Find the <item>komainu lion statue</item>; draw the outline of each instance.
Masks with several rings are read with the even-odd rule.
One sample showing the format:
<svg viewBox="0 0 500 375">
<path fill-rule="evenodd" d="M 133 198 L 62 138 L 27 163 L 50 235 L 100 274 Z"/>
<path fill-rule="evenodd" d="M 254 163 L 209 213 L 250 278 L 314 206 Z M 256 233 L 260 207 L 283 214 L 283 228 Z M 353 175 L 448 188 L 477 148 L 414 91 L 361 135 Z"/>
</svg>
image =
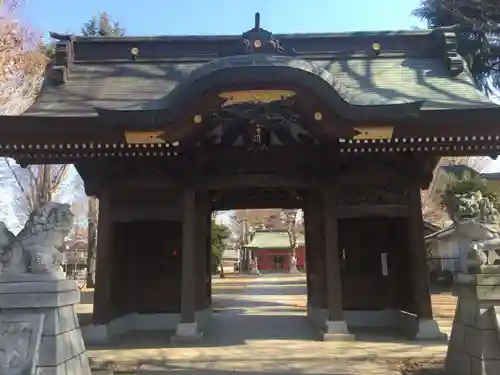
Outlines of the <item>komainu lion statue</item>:
<svg viewBox="0 0 500 375">
<path fill-rule="evenodd" d="M 23 274 L 47 274 L 60 278 L 65 277 L 61 267 L 62 255 L 58 250 L 64 243 L 65 239 L 73 227 L 74 216 L 68 204 L 49 202 L 31 214 L 24 227 L 16 237 L 7 229 L 4 223 L 0 221 L 0 276 L 7 276 Z"/>
<path fill-rule="evenodd" d="M 474 221 L 489 225 L 497 224 L 499 220 L 499 212 L 495 205 L 489 197 L 485 196 L 479 191 L 473 191 L 468 193 L 456 194 L 449 193 L 444 196 L 444 200 L 448 214 L 454 223 L 461 223 L 469 221 Z"/>
<path fill-rule="evenodd" d="M 498 226 L 500 215 L 497 202 L 486 196 L 479 190 L 474 190 L 469 192 L 458 194 L 459 193 L 448 192 L 443 197 L 447 211 L 457 231 L 471 240 L 466 253 L 466 272 L 477 272 L 482 267 L 493 263 L 498 256 L 500 249 L 500 231 Z"/>
</svg>

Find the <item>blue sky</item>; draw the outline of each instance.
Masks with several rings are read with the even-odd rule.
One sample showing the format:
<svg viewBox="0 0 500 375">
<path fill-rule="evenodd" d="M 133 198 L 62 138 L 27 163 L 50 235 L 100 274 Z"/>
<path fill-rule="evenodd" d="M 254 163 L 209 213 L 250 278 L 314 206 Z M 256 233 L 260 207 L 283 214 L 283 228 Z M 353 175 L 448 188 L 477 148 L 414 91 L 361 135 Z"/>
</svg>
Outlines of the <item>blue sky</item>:
<svg viewBox="0 0 500 375">
<path fill-rule="evenodd" d="M 202 34 L 239 34 L 253 27 L 254 12 L 261 12 L 262 27 L 274 33 L 315 32 L 332 32 L 372 30 L 408 29 L 421 23 L 409 14 L 418 6 L 420 0 L 363 0 L 359 1 L 331 0 L 252 0 L 248 1 L 234 0 L 144 0 L 140 1 L 124 0 L 93 0 L 79 1 L 57 0 L 44 1 L 38 0 L 28 0 L 24 12 L 27 20 L 45 33 L 50 31 L 79 33 L 83 23 L 100 12 L 105 11 L 123 24 L 129 35 Z"/>
</svg>

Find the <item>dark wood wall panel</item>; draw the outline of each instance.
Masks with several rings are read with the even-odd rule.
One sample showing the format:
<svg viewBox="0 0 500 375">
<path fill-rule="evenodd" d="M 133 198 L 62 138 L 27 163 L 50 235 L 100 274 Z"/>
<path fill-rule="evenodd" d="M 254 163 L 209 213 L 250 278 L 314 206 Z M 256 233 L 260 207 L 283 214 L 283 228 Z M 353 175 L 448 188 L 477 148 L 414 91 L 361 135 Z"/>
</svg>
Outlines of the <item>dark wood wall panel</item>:
<svg viewBox="0 0 500 375">
<path fill-rule="evenodd" d="M 182 223 L 177 221 L 140 221 L 124 223 L 113 223 L 115 241 L 114 254 L 118 266 L 112 281 L 112 297 L 117 316 L 127 313 L 178 313 L 180 309 L 181 273 L 182 257 Z M 196 309 L 205 309 L 209 304 L 209 297 L 204 293 L 196 295 Z M 200 282 L 206 278 L 200 274 Z"/>
<path fill-rule="evenodd" d="M 343 302 L 345 310 L 380 310 L 390 308 L 402 308 L 405 302 L 403 300 L 408 292 L 406 280 L 409 270 L 405 261 L 405 255 L 408 250 L 407 237 L 407 219 L 403 218 L 373 217 L 365 217 L 354 219 L 341 219 L 339 223 L 340 241 L 339 254 L 342 266 Z M 382 254 L 386 254 L 387 263 L 387 274 L 384 275 L 382 263 Z"/>
</svg>

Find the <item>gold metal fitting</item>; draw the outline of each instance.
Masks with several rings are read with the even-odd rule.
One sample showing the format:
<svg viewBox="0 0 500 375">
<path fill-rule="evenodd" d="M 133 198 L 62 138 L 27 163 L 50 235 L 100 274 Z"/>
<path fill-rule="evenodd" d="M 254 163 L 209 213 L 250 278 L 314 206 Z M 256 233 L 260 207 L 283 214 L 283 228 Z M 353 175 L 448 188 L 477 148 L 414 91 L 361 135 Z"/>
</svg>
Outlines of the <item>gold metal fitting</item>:
<svg viewBox="0 0 500 375">
<path fill-rule="evenodd" d="M 197 114 L 199 115 L 195 115 L 193 118 L 193 120 L 195 124 L 199 124 L 202 123 L 203 119 L 201 115 Z"/>
</svg>

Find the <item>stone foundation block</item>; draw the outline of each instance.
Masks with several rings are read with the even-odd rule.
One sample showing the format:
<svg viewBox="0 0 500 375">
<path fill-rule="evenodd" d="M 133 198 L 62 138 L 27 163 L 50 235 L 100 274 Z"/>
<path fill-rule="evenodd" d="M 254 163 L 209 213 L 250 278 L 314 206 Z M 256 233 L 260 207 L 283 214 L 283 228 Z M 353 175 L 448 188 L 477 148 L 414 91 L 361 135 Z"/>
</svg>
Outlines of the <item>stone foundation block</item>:
<svg viewBox="0 0 500 375">
<path fill-rule="evenodd" d="M 454 293 L 458 298 L 455 315 L 445 362 L 445 368 L 447 373 L 455 375 L 500 375 L 500 275 L 462 275 L 458 277 Z"/>
<path fill-rule="evenodd" d="M 179 322 L 177 325 L 176 333 L 171 339 L 173 343 L 178 343 L 198 341 L 202 338 L 202 333 L 199 329 L 198 323 L 196 322 Z"/>
<path fill-rule="evenodd" d="M 88 325 L 81 327 L 82 334 L 86 343 L 102 344 L 107 342 L 110 338 L 122 335 L 130 332 L 153 331 L 176 331 L 180 318 L 180 313 L 168 313 L 142 314 L 132 313 L 112 320 L 109 324 L 97 325 Z M 210 308 L 197 311 L 195 315 L 199 331 L 203 331 L 210 323 L 212 319 L 212 310 Z"/>
<path fill-rule="evenodd" d="M 63 280 L 14 282 L 0 279 L 0 354 L 0 375 L 91 375 L 90 368 L 75 309 L 75 305 L 79 302 L 79 291 L 76 281 Z"/>
<path fill-rule="evenodd" d="M 345 321 L 327 321 L 325 325 L 324 330 L 322 333 L 322 337 L 323 341 L 351 341 L 355 338 L 353 334 L 350 334 L 347 325 Z"/>
<path fill-rule="evenodd" d="M 417 328 L 416 333 L 414 337 L 415 340 L 429 341 L 430 340 L 438 340 L 447 341 L 448 338 L 446 334 L 441 332 L 437 323 L 434 319 L 417 319 Z"/>
<path fill-rule="evenodd" d="M 439 340 L 446 341 L 448 337 L 446 334 L 441 332 L 437 323 L 434 319 L 424 319 L 420 318 L 415 314 L 402 310 L 398 310 L 395 318 L 397 330 L 400 334 L 409 339 L 414 340 L 428 341 Z"/>
</svg>

